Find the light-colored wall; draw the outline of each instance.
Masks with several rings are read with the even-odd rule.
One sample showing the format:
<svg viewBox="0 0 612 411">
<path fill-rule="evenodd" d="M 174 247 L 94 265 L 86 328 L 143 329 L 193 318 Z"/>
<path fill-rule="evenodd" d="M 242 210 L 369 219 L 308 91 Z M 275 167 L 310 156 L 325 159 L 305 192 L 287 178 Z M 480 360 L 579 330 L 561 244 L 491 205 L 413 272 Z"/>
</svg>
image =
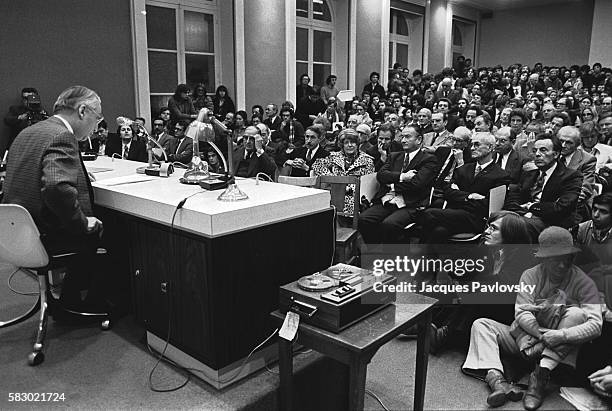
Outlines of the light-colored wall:
<svg viewBox="0 0 612 411">
<path fill-rule="evenodd" d="M 422 69 L 423 51 L 423 40 L 424 20 L 424 16 L 411 15 L 410 21 L 411 21 L 409 28 L 410 30 L 409 36 L 410 42 L 408 55 L 409 61 L 409 68 L 411 72 L 417 69 Z"/>
<path fill-rule="evenodd" d="M 21 88 L 30 86 L 39 89 L 44 107 L 50 111 L 59 93 L 70 85 L 79 84 L 87 86 L 98 92 L 102 99 L 104 114 L 111 130 L 116 126 L 113 119 L 120 115 L 135 116 L 135 101 L 129 2 L 122 0 L 86 0 L 72 1 L 22 0 L 18 1 L 0 1 L 0 54 L 2 61 L 0 65 L 0 111 L 4 117 L 10 105 L 19 104 Z M 0 125 L 0 154 L 4 150 L 9 131 L 2 121 Z"/>
<path fill-rule="evenodd" d="M 583 0 L 577 2 L 548 6 L 533 7 L 493 12 L 493 18 L 481 20 L 480 51 L 479 64 L 485 66 L 500 64 L 505 66 L 518 62 L 530 65 L 541 62 L 545 65 L 560 65 L 585 64 L 588 60 L 589 56 L 593 11 L 593 0 Z M 610 14 L 604 17 L 609 22 Z"/>
<path fill-rule="evenodd" d="M 380 0 L 356 0 L 358 5 L 357 9 L 356 58 L 356 88 L 355 93 L 360 95 L 363 88 L 369 81 L 369 74 L 373 71 L 381 72 L 381 43 L 382 9 Z M 388 48 L 388 43 L 383 46 Z"/>
<path fill-rule="evenodd" d="M 233 22 L 234 16 L 232 4 L 234 2 L 227 0 L 219 1 L 219 11 L 220 29 L 219 31 L 221 43 L 220 47 L 221 67 L 216 69 L 221 69 L 220 83 L 226 86 L 232 99 L 236 102 L 235 77 L 234 37 Z"/>
<path fill-rule="evenodd" d="M 249 112 L 252 105 L 257 104 L 265 105 L 271 103 L 281 104 L 285 99 L 286 62 L 285 57 L 285 0 L 264 0 L 252 1 L 248 0 L 244 2 L 245 8 L 245 20 L 244 24 L 245 40 L 246 106 Z"/>
<path fill-rule="evenodd" d="M 591 36 L 591 41 L 588 62 L 591 65 L 596 62 L 600 62 L 605 67 L 612 67 L 612 48 L 611 44 L 612 36 L 612 1 L 608 0 L 595 0 L 593 18 L 593 22 Z"/>
<path fill-rule="evenodd" d="M 349 60 L 349 30 L 350 19 L 349 10 L 349 0 L 336 0 L 331 3 L 334 13 L 335 47 L 335 67 L 332 74 L 338 75 L 337 86 L 339 90 L 347 89 L 349 80 L 349 70 L 348 66 Z"/>
<path fill-rule="evenodd" d="M 428 61 L 427 72 L 433 73 L 438 72 L 445 66 L 445 61 L 447 29 L 450 30 L 450 27 L 447 23 L 447 0 L 432 0 L 430 4 L 429 46 L 428 51 Z"/>
</svg>

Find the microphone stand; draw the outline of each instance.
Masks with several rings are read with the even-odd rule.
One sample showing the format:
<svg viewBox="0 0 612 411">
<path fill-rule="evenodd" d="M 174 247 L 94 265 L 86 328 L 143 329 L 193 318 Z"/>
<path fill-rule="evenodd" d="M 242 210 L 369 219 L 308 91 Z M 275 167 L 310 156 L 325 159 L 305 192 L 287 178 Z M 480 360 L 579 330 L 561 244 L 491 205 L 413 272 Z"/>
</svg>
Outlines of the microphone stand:
<svg viewBox="0 0 612 411">
<path fill-rule="evenodd" d="M 153 176 L 169 177 L 169 175 L 173 173 L 174 169 L 172 164 L 167 162 L 168 158 L 166 153 L 162 146 L 154 139 L 150 136 L 145 127 L 135 122 L 131 124 L 140 129 L 144 134 L 147 140 L 148 167 L 141 167 L 137 168 L 137 173 L 150 175 Z M 153 155 L 151 143 L 155 144 L 162 152 L 164 156 L 164 162 L 158 165 L 153 164 Z"/>
</svg>

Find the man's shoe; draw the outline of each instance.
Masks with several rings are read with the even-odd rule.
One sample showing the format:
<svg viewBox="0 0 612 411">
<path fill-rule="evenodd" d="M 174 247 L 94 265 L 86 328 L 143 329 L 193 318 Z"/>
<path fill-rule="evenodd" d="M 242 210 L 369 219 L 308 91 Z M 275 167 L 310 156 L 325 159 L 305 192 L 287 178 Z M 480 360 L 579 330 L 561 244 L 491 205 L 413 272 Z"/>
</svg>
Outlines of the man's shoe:
<svg viewBox="0 0 612 411">
<path fill-rule="evenodd" d="M 503 374 L 499 370 L 491 369 L 486 375 L 485 380 L 492 392 L 487 398 L 488 405 L 492 407 L 498 407 L 503 405 L 510 401 L 518 401 L 522 399 L 523 393 L 520 389 L 507 382 L 507 381 Z"/>
<path fill-rule="evenodd" d="M 541 405 L 545 396 L 545 391 L 550 379 L 550 369 L 540 367 L 538 364 L 535 369 L 530 375 L 528 389 L 523 399 L 524 408 L 529 411 L 537 410 Z"/>
<path fill-rule="evenodd" d="M 437 328 L 434 324 L 431 324 L 430 345 L 430 353 L 436 354 L 442 349 L 448 340 L 450 333 L 450 328 L 446 325 Z"/>
</svg>

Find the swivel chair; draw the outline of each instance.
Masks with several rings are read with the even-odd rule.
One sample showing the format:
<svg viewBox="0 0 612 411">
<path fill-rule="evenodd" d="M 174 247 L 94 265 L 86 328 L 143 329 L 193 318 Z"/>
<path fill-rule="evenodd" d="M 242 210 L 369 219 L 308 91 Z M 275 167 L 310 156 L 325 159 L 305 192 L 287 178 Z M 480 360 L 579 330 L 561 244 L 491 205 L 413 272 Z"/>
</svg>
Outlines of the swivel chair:
<svg viewBox="0 0 612 411">
<path fill-rule="evenodd" d="M 49 272 L 54 268 L 61 267 L 62 260 L 75 255 L 75 253 L 49 256 L 40 238 L 40 234 L 29 212 L 23 206 L 12 204 L 0 204 L 0 261 L 6 262 L 18 268 L 37 272 L 39 289 L 37 301 L 25 314 L 8 321 L 0 321 L 0 328 L 2 328 L 21 323 L 40 311 L 36 340 L 33 346 L 33 350 L 28 356 L 28 365 L 35 366 L 41 364 L 44 360 L 43 346 L 47 328 L 48 314 L 54 316 L 62 312 L 82 317 L 97 318 L 102 318 L 101 329 L 106 330 L 110 328 L 110 317 L 108 313 L 85 313 L 64 309 L 59 306 L 59 301 L 52 295 L 49 285 Z"/>
</svg>

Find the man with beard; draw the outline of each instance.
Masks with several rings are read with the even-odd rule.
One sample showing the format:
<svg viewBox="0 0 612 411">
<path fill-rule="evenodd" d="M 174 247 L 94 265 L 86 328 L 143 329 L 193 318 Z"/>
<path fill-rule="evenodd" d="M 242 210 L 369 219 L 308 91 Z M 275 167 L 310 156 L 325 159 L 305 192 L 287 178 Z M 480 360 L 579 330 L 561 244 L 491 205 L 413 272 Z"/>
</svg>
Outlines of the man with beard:
<svg viewBox="0 0 612 411">
<path fill-rule="evenodd" d="M 536 266 L 525 271 L 520 279 L 521 289 L 517 295 L 515 307 L 515 321 L 509 326 L 487 318 L 479 318 L 472 325 L 469 349 L 466 360 L 462 367 L 466 374 L 484 378 L 491 391 L 486 402 L 492 407 L 498 407 L 509 401 L 519 401 L 524 394 L 506 380 L 500 354 L 510 355 L 537 364 L 530 375 L 528 387 L 523 399 L 525 410 L 536 410 L 542 405 L 551 373 L 560 363 L 575 367 L 578 346 L 599 336 L 601 332 L 602 317 L 598 290 L 594 282 L 581 270 L 573 264 L 574 254 L 580 250 L 574 247 L 571 234 L 561 227 L 548 227 L 538 236 L 539 248 L 535 255 L 541 262 Z"/>
</svg>

